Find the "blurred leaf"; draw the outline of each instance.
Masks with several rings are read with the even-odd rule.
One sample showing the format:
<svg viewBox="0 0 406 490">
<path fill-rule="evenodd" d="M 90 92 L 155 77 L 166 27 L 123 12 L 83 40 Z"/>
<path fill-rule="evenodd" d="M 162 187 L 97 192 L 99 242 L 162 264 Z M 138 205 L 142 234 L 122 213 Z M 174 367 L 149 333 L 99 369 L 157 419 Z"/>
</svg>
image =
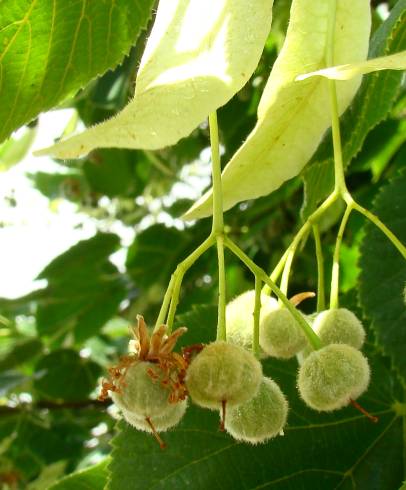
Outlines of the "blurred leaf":
<svg viewBox="0 0 406 490">
<path fill-rule="evenodd" d="M 125 297 L 127 288 L 124 279 L 113 264 L 107 258 L 114 252 L 119 243 L 118 237 L 112 234 L 100 233 L 87 240 L 83 240 L 55 259 L 39 274 L 38 279 L 47 279 L 49 285 L 37 295 L 37 329 L 42 336 L 55 337 L 70 330 L 74 331 L 75 339 L 80 342 L 96 334 L 109 319 L 116 314 L 120 303 Z"/>
<path fill-rule="evenodd" d="M 161 224 L 157 224 L 149 227 L 144 231 L 137 235 L 133 243 L 129 248 L 126 263 L 127 271 L 135 281 L 137 286 L 145 288 L 157 283 L 164 283 L 169 280 L 170 275 L 175 269 L 178 263 L 185 258 L 197 246 L 200 234 L 202 242 L 205 237 L 203 234 L 205 230 L 201 228 L 197 234 L 195 229 L 185 230 L 181 231 L 174 228 L 169 228 Z"/>
<path fill-rule="evenodd" d="M 90 467 L 76 472 L 69 475 L 50 487 L 49 490 L 104 490 L 108 478 L 107 466 L 110 462 L 110 458 L 106 458 L 96 465 Z"/>
<path fill-rule="evenodd" d="M 11 2 L 0 2 L 0 56 L 2 77 L 0 87 L 0 118 L 3 122 L 0 132 L 0 141 L 4 140 L 12 131 L 33 118 L 40 112 L 52 108 L 83 86 L 89 81 L 119 63 L 135 42 L 141 30 L 145 28 L 154 2 L 150 0 L 139 0 L 135 8 L 131 0 L 118 0 L 114 3 L 103 1 L 94 3 L 78 0 L 68 2 L 57 0 L 50 6 L 48 0 L 41 0 L 34 3 L 22 0 Z"/>
<path fill-rule="evenodd" d="M 142 165 L 145 160 L 142 153 L 128 150 L 105 149 L 93 152 L 83 163 L 83 168 L 84 174 L 92 190 L 110 197 L 120 195 L 124 196 L 129 195 L 133 195 L 141 193 L 146 183 L 137 173 L 137 169 L 138 165 Z"/>
<path fill-rule="evenodd" d="M 406 120 L 387 119 L 374 128 L 368 135 L 361 151 L 354 160 L 351 165 L 352 172 L 372 171 L 373 182 L 377 182 L 388 167 L 395 155 L 406 141 Z"/>
<path fill-rule="evenodd" d="M 30 338 L 28 339 L 20 339 L 15 342 L 12 349 L 7 353 L 4 357 L 0 358 L 0 371 L 7 369 L 12 369 L 30 360 L 41 352 L 43 346 L 41 340 L 36 338 Z"/>
<path fill-rule="evenodd" d="M 61 197 L 73 201 L 79 201 L 84 194 L 86 189 L 86 184 L 83 178 L 77 170 L 72 170 L 62 173 L 52 173 L 39 171 L 34 173 L 27 173 L 28 177 L 32 180 L 34 187 L 50 200 L 56 199 Z"/>
<path fill-rule="evenodd" d="M 5 171 L 21 161 L 25 157 L 33 142 L 36 134 L 36 127 L 32 128 L 26 127 L 23 134 L 20 138 L 11 137 L 0 145 L 0 172 Z"/>
<path fill-rule="evenodd" d="M 36 366 L 36 372 L 40 373 L 34 383 L 34 389 L 42 396 L 48 399 L 57 400 L 61 400 L 73 402 L 86 400 L 91 391 L 96 387 L 96 381 L 101 372 L 100 366 L 92 361 L 81 357 L 76 351 L 67 349 L 61 349 L 52 352 L 40 360 Z"/>
<path fill-rule="evenodd" d="M 99 233 L 89 239 L 80 241 L 64 253 L 52 260 L 43 270 L 38 276 L 38 279 L 46 279 L 50 282 L 56 282 L 65 281 L 68 276 L 74 277 L 81 270 L 85 271 L 88 268 L 96 269 L 101 267 L 109 256 L 116 251 L 119 245 L 119 239 L 117 235 L 106 233 Z"/>
<path fill-rule="evenodd" d="M 361 271 L 359 282 L 359 298 L 365 314 L 372 322 L 372 326 L 376 334 L 377 340 L 385 353 L 390 356 L 394 366 L 406 382 L 406 358 L 405 354 L 406 336 L 406 310 L 403 295 L 406 279 L 406 261 L 394 247 L 382 232 L 376 228 L 373 224 L 368 222 L 365 227 L 365 236 L 362 242 L 359 264 Z M 406 174 L 403 170 L 401 175 L 385 186 L 377 197 L 372 210 L 402 242 L 406 244 Z"/>
<path fill-rule="evenodd" d="M 197 490 L 210 488 L 214 490 L 266 488 L 287 489 L 298 488 L 320 490 L 336 488 L 352 488 L 355 484 L 358 490 L 398 489 L 403 477 L 402 446 L 402 419 L 392 408 L 394 402 L 403 395 L 400 386 L 394 386 L 391 374 L 380 360 L 374 358 L 372 365 L 372 383 L 368 392 L 361 400 L 362 405 L 368 410 L 379 415 L 379 423 L 373 424 L 362 415 L 349 408 L 333 413 L 317 413 L 307 408 L 298 397 L 296 386 L 296 362 L 267 361 L 265 371 L 277 381 L 287 396 L 291 407 L 288 424 L 283 437 L 277 437 L 266 444 L 255 446 L 236 442 L 227 435 L 218 431 L 219 417 L 217 413 L 191 406 L 178 427 L 162 435 L 167 445 L 164 454 L 151 435 L 138 432 L 123 421 L 118 424 L 119 433 L 113 440 L 112 462 L 109 466 L 110 478 L 107 489 L 111 490 L 155 488 L 161 489 L 190 487 Z M 383 465 L 382 460 L 391 461 L 391 465 Z"/>
<path fill-rule="evenodd" d="M 360 151 L 369 132 L 380 122 L 386 118 L 394 103 L 398 94 L 402 79 L 402 73 L 390 71 L 383 71 L 366 76 L 353 102 L 340 120 L 344 162 L 348 165 L 355 155 Z M 302 214 L 305 220 L 315 209 L 318 203 L 332 191 L 334 184 L 334 170 L 331 131 L 329 131 L 304 172 L 305 193 Z M 386 55 L 406 49 L 406 0 L 399 0 L 388 18 L 375 33 L 370 43 L 369 58 Z"/>
<path fill-rule="evenodd" d="M 5 370 L 2 372 L 0 372 L 0 397 L 4 396 L 10 391 L 18 387 L 27 381 L 30 378 L 18 372 L 11 370 Z"/>
<path fill-rule="evenodd" d="M 191 309 L 187 312 L 177 316 L 177 322 L 178 326 L 186 326 L 188 330 L 179 340 L 176 345 L 179 347 L 201 343 L 208 343 L 216 339 L 217 313 L 217 305 L 193 305 Z"/>
<path fill-rule="evenodd" d="M 45 466 L 41 472 L 38 478 L 36 479 L 27 486 L 27 490 L 41 490 L 48 489 L 52 483 L 56 480 L 63 474 L 66 464 L 64 461 L 58 461 L 58 462 Z"/>
</svg>

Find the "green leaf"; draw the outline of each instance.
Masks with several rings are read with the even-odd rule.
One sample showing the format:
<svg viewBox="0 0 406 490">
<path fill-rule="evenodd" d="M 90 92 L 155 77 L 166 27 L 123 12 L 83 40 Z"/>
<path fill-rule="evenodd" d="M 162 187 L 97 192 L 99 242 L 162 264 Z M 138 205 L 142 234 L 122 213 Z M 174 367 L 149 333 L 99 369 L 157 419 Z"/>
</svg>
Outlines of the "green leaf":
<svg viewBox="0 0 406 490">
<path fill-rule="evenodd" d="M 365 228 L 365 237 L 361 246 L 361 256 L 359 262 L 361 270 L 359 281 L 359 298 L 365 314 L 370 319 L 378 341 L 385 353 L 390 356 L 394 366 L 406 382 L 406 358 L 405 354 L 406 336 L 406 310 L 403 295 L 406 279 L 406 261 L 393 246 L 381 231 L 376 228 L 372 223 L 368 223 Z M 406 172 L 384 187 L 376 199 L 372 211 L 377 214 L 380 218 L 402 242 L 406 244 Z"/>
<path fill-rule="evenodd" d="M 298 81 L 302 81 L 315 76 L 320 76 L 335 80 L 348 80 L 360 75 L 362 75 L 377 71 L 386 70 L 406 70 L 406 50 L 392 55 L 372 59 L 359 63 L 355 63 L 342 65 L 326 68 L 316 71 L 300 75 L 295 79 Z"/>
<path fill-rule="evenodd" d="M 48 280 L 48 287 L 37 293 L 37 310 L 36 315 L 38 332 L 43 336 L 58 336 L 73 329 L 76 341 L 81 342 L 98 333 L 100 329 L 110 318 L 116 314 L 120 303 L 126 296 L 126 284 L 124 279 L 108 258 L 117 248 L 120 242 L 116 235 L 104 233 L 99 233 L 90 239 L 81 241 L 66 252 L 55 259 L 41 272 L 38 278 Z"/>
<path fill-rule="evenodd" d="M 100 366 L 92 361 L 81 357 L 76 351 L 67 349 L 61 349 L 52 352 L 40 360 L 35 367 L 39 377 L 34 381 L 34 389 L 42 396 L 48 399 L 57 400 L 61 400 L 73 402 L 86 400 L 91 391 L 96 387 L 96 381 L 101 372 Z"/>
<path fill-rule="evenodd" d="M 110 462 L 110 458 L 106 458 L 99 463 L 86 469 L 80 470 L 62 479 L 55 484 L 49 487 L 49 490 L 104 490 L 108 475 L 107 470 L 107 466 Z"/>
<path fill-rule="evenodd" d="M 274 65 L 259 104 L 257 125 L 240 148 L 228 163 L 223 172 L 223 204 L 225 211 L 241 201 L 266 195 L 277 189 L 287 180 L 297 175 L 307 163 L 319 145 L 324 133 L 331 123 L 330 111 L 326 110 L 329 106 L 328 82 L 319 78 L 313 78 L 301 83 L 295 82 L 296 77 L 306 71 L 316 70 L 324 66 L 328 43 L 328 27 L 331 3 L 324 0 L 294 0 L 292 4 L 290 21 L 284 46 Z M 365 61 L 367 55 L 371 21 L 369 0 L 341 0 L 336 6 L 335 37 L 333 59 L 338 63 Z M 338 86 L 338 101 L 340 114 L 347 108 L 359 87 L 361 81 L 360 77 Z M 195 219 L 210 215 L 212 211 L 212 191 L 210 190 L 185 214 L 185 219 Z"/>
<path fill-rule="evenodd" d="M 253 446 L 236 442 L 226 434 L 219 432 L 219 417 L 217 413 L 190 406 L 179 426 L 161 435 L 168 446 L 163 453 L 151 435 L 138 432 L 123 421 L 118 424 L 118 434 L 113 441 L 112 461 L 109 466 L 110 476 L 108 490 L 191 488 L 198 490 L 211 489 L 215 490 L 267 488 L 323 490 L 337 488 L 356 488 L 360 490 L 398 489 L 403 477 L 402 446 L 402 419 L 392 408 L 394 402 L 402 397 L 402 390 L 394 385 L 390 373 L 381 361 L 377 359 L 372 363 L 373 381 L 368 392 L 360 401 L 364 407 L 379 416 L 379 423 L 373 424 L 352 407 L 333 413 L 317 413 L 307 408 L 297 395 L 296 382 L 296 362 L 271 361 L 266 363 L 265 371 L 277 381 L 287 396 L 290 404 L 289 420 L 283 437 L 278 437 L 263 445 Z M 383 465 L 382 460 L 391 461 L 391 465 Z"/>
<path fill-rule="evenodd" d="M 347 166 L 361 149 L 368 134 L 376 125 L 387 117 L 398 95 L 402 79 L 402 73 L 391 71 L 381 71 L 369 75 L 365 77 L 360 89 L 351 105 L 342 117 L 340 122 L 344 161 Z M 318 203 L 332 191 L 334 184 L 334 168 L 331 132 L 329 131 L 303 174 L 305 187 L 305 195 L 302 213 L 304 220 L 316 209 Z M 388 18 L 376 31 L 371 41 L 369 53 L 369 58 L 376 58 L 406 49 L 406 0 L 399 0 Z"/>
<path fill-rule="evenodd" d="M 122 195 L 134 194 L 136 190 L 142 190 L 144 183 L 136 174 L 136 169 L 135 164 L 142 159 L 142 153 L 126 150 L 105 149 L 97 152 L 93 152 L 83 164 L 83 169 L 86 179 L 93 190 L 104 195 L 111 197 Z"/>
<path fill-rule="evenodd" d="M 17 340 L 10 351 L 5 356 L 0 359 L 0 370 L 12 369 L 30 360 L 41 352 L 43 347 L 41 340 L 36 338 L 25 339 Z"/>
<path fill-rule="evenodd" d="M 273 0 L 257 0 L 251 3 L 244 0 L 227 0 L 220 2 L 213 0 L 209 3 L 198 0 L 160 0 L 156 19 L 143 56 L 138 73 L 134 98 L 118 116 L 92 128 L 79 135 L 65 140 L 37 153 L 63 158 L 72 158 L 89 153 L 93 148 L 110 147 L 156 149 L 171 145 L 188 135 L 207 118 L 208 114 L 225 104 L 233 95 L 243 87 L 257 66 L 271 26 Z"/>
<path fill-rule="evenodd" d="M 175 228 L 169 228 L 161 224 L 157 224 L 150 227 L 136 236 L 135 240 L 128 250 L 126 265 L 128 272 L 135 281 L 138 286 L 145 287 L 151 286 L 158 283 L 164 283 L 168 281 L 171 273 L 175 270 L 177 263 L 184 259 L 194 248 L 195 242 L 199 237 L 195 237 L 186 231 L 180 231 Z"/>
<path fill-rule="evenodd" d="M 57 257 L 48 264 L 37 277 L 37 279 L 45 279 L 51 282 L 56 282 L 65 281 L 67 277 L 74 275 L 81 270 L 85 270 L 89 267 L 96 269 L 100 267 L 106 261 L 107 257 L 115 252 L 119 245 L 119 239 L 117 235 L 106 233 L 100 233 L 87 240 L 83 240 L 73 246 L 61 255 Z"/>
<path fill-rule="evenodd" d="M 136 4 L 130 0 L 88 2 L 84 0 L 69 1 L 55 0 L 51 3 L 46 0 L 31 1 L 17 0 L 12 2 L 0 1 L 0 119 L 2 123 L 0 129 L 0 141 L 4 140 L 14 129 L 31 120 L 42 111 L 50 109 L 81 88 L 93 78 L 118 64 L 136 41 L 141 30 L 145 28 L 150 16 L 154 0 L 138 0 Z"/>
<path fill-rule="evenodd" d="M 10 391 L 20 386 L 30 378 L 26 376 L 17 371 L 11 370 L 6 370 L 0 373 L 0 397 L 4 396 Z"/>
</svg>

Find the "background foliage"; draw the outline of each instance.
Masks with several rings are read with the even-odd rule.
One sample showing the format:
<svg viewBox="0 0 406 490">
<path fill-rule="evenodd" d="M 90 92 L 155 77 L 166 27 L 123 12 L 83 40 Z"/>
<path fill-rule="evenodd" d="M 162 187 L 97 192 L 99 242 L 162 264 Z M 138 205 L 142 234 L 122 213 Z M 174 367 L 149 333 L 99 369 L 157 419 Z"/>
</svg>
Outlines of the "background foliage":
<svg viewBox="0 0 406 490">
<path fill-rule="evenodd" d="M 192 202 L 179 194 L 179 187 L 199 168 L 204 170 L 208 144 L 207 128 L 203 126 L 175 146 L 155 153 L 112 149 L 95 151 L 84 160 L 59 162 L 65 173 L 36 172 L 29 175 L 38 190 L 50 200 L 67 199 L 98 222 L 99 231 L 94 237 L 82 241 L 49 263 L 39 276 L 47 285 L 21 298 L 0 301 L 0 485 L 6 489 L 101 489 L 192 488 L 361 489 L 398 490 L 404 477 L 405 419 L 404 390 L 406 379 L 403 288 L 406 280 L 405 264 L 383 235 L 357 215 L 351 217 L 343 248 L 341 292 L 342 302 L 362 315 L 368 329 L 367 353 L 374 372 L 370 389 L 360 402 L 381 419 L 374 425 L 351 408 L 323 416 L 306 408 L 295 389 L 296 362 L 268 361 L 263 368 L 282 385 L 291 407 L 286 435 L 258 448 L 246 446 L 217 431 L 217 415 L 191 406 L 180 426 L 166 435 L 168 449 L 163 453 L 152 439 L 111 418 L 108 405 L 97 401 L 98 379 L 110 364 L 126 350 L 129 326 L 141 311 L 150 323 L 154 322 L 170 275 L 180 261 L 207 236 L 211 222 L 203 220 L 183 228 L 178 218 Z M 143 49 L 154 2 L 125 0 L 92 2 L 53 2 L 20 0 L 0 3 L 0 68 L 5 75 L 0 82 L 0 140 L 57 103 L 76 108 L 80 119 L 89 126 L 119 111 L 132 95 L 134 75 Z M 385 72 L 366 76 L 361 89 L 342 120 L 349 187 L 360 204 L 372 208 L 402 240 L 406 241 L 405 92 L 401 74 Z M 288 245 L 300 222 L 330 190 L 332 151 L 328 133 L 303 175 L 286 183 L 272 195 L 237 206 L 225 215 L 229 233 L 258 264 L 270 271 Z M 273 27 L 259 65 L 250 82 L 218 113 L 225 163 L 253 127 L 258 100 L 271 67 L 283 42 L 290 6 L 289 0 L 276 0 Z M 211 250 L 186 275 L 177 323 L 190 329 L 182 342 L 189 344 L 212 339 L 215 335 L 217 283 L 215 253 Z M 391 16 L 383 23 L 375 10 L 381 2 L 374 2 L 374 30 L 370 53 L 371 57 L 406 49 L 406 1 L 390 2 Z M 309 238 L 295 261 L 290 293 L 317 289 L 314 243 Z M 226 256 L 228 298 L 254 286 L 252 276 L 230 255 Z M 23 141 L 10 138 L 0 146 L 0 170 L 16 164 L 28 150 L 32 137 Z M 323 247 L 327 262 L 331 261 L 340 210 L 334 207 L 322 221 Z M 119 236 L 111 232 L 117 222 L 135 230 L 134 242 L 126 250 L 125 270 L 119 270 L 111 260 L 112 253 L 123 250 Z M 304 307 L 311 313 L 316 304 L 310 299 Z"/>
</svg>

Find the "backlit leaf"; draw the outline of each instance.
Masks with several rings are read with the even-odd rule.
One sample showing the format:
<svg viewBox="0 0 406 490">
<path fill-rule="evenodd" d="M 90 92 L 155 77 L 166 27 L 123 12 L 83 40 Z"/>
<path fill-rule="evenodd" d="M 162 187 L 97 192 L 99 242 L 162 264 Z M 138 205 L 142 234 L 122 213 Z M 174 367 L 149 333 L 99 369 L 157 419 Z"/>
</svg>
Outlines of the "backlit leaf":
<svg viewBox="0 0 406 490">
<path fill-rule="evenodd" d="M 375 71 L 388 70 L 406 70 L 406 50 L 392 55 L 372 59 L 359 63 L 355 63 L 326 68 L 316 71 L 300 75 L 295 80 L 300 81 L 305 80 L 311 77 L 318 76 L 336 80 L 348 80 L 358 76 L 370 73 Z"/>
<path fill-rule="evenodd" d="M 153 0 L 121 0 L 112 1 L 60 0 L 15 0 L 0 2 L 0 142 L 6 138 L 13 130 L 37 116 L 40 112 L 51 108 L 82 87 L 93 78 L 119 63 L 134 43 L 150 17 Z"/>
<path fill-rule="evenodd" d="M 117 147 L 147 149 L 156 149 L 174 144 L 204 121 L 210 112 L 225 104 L 248 80 L 258 64 L 271 24 L 273 0 L 204 0 L 160 0 L 156 19 L 143 56 L 138 73 L 134 98 L 118 116 L 38 153 L 51 155 L 62 158 L 71 158 L 83 155 L 98 147 Z"/>
<path fill-rule="evenodd" d="M 284 46 L 273 68 L 259 105 L 257 125 L 223 171 L 223 202 L 225 211 L 240 201 L 266 195 L 278 188 L 285 181 L 297 175 L 307 163 L 319 144 L 326 129 L 330 126 L 329 95 L 327 82 L 319 77 L 300 83 L 295 82 L 296 77 L 304 72 L 316 70 L 324 66 L 328 41 L 328 22 L 332 3 L 324 0 L 295 0 L 292 4 L 290 22 Z M 334 50 L 333 58 L 335 63 L 364 61 L 367 55 L 370 26 L 370 6 L 368 0 L 342 0 L 337 3 Z M 361 78 L 338 85 L 338 99 L 340 114 L 346 109 L 358 89 Z M 200 218 L 211 214 L 212 192 L 208 191 L 185 216 L 185 220 Z"/>
</svg>

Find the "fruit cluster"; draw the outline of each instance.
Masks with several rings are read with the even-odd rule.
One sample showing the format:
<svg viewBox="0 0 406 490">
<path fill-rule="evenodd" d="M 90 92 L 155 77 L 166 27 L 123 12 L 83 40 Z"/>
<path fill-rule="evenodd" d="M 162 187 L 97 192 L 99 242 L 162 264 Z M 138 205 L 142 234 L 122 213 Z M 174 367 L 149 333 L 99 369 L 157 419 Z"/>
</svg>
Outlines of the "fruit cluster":
<svg viewBox="0 0 406 490">
<path fill-rule="evenodd" d="M 263 375 L 261 362 L 250 352 L 253 344 L 253 315 L 255 291 L 248 291 L 229 303 L 226 308 L 227 330 L 227 342 L 218 340 L 207 345 L 199 344 L 184 348 L 180 354 L 173 351 L 178 338 L 186 329 L 179 329 L 170 335 L 166 335 L 166 326 L 161 326 L 150 338 L 142 316 L 138 318 L 138 328 L 134 331 L 136 340 L 130 342 L 133 351 L 121 359 L 119 365 L 109 369 L 110 381 L 103 381 L 101 399 L 107 397 L 109 392 L 125 420 L 137 429 L 153 433 L 163 448 L 164 444 L 158 434 L 176 425 L 185 413 L 188 398 L 201 407 L 219 411 L 221 418 L 220 427 L 237 440 L 255 444 L 264 442 L 282 433 L 287 420 L 288 404 L 284 395 L 274 380 Z M 264 294 L 261 298 L 259 341 L 261 358 L 269 356 L 286 359 L 297 356 L 300 364 L 297 381 L 298 390 L 304 402 L 317 411 L 332 411 L 343 407 L 352 402 L 367 389 L 370 373 L 368 362 L 360 351 L 365 338 L 365 332 L 361 323 L 353 313 L 346 309 L 330 309 L 308 318 L 321 343 L 321 349 L 313 350 L 296 320 L 286 308 L 280 306 L 276 300 Z"/>
</svg>

